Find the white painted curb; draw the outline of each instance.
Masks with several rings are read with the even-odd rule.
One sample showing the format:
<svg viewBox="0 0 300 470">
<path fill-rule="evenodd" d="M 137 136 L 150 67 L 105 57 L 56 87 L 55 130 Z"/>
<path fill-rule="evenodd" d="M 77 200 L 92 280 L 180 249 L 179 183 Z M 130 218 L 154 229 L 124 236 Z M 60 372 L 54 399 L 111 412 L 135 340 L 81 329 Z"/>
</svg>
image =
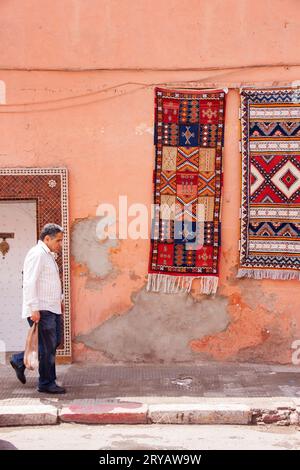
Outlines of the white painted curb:
<svg viewBox="0 0 300 470">
<path fill-rule="evenodd" d="M 48 405 L 26 405 L 16 406 L 9 405 L 5 406 L 0 406 L 0 426 L 14 426 L 37 425 L 53 425 L 58 423 L 58 411 L 55 407 Z"/>
<path fill-rule="evenodd" d="M 151 423 L 160 424 L 241 424 L 246 425 L 251 423 L 251 417 L 252 415 L 250 407 L 246 405 L 234 404 L 228 404 L 224 405 L 212 404 L 162 404 L 158 405 L 149 405 L 149 419 Z"/>
</svg>

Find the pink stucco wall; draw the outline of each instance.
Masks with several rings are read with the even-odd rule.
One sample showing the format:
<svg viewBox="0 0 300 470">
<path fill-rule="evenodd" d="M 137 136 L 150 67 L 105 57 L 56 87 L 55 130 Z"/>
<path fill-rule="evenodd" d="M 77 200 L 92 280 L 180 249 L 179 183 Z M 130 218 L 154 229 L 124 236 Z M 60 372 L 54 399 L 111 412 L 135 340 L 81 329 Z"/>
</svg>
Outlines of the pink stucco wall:
<svg viewBox="0 0 300 470">
<path fill-rule="evenodd" d="M 69 67 L 75 68 L 102 69 L 144 68 L 151 69 L 194 69 L 216 67 L 237 67 L 253 65 L 297 64 L 299 59 L 297 51 L 299 39 L 299 2 L 295 0 L 217 0 L 87 0 L 44 0 L 41 6 L 40 0 L 26 0 L 26 6 L 20 7 L 20 0 L 6 0 L 1 2 L 1 62 L 11 68 L 26 68 L 65 69 Z"/>
<path fill-rule="evenodd" d="M 237 280 L 240 189 L 239 119 L 239 87 L 244 84 L 258 86 L 288 85 L 300 78 L 300 68 L 298 64 L 300 7 L 298 1 L 220 0 L 133 0 L 46 1 L 29 0 L 22 9 L 17 0 L 0 2 L 0 36 L 1 46 L 0 79 L 6 84 L 6 103 L 0 106 L 0 144 L 1 166 L 67 167 L 69 171 L 70 197 L 70 220 L 72 228 L 72 319 L 74 359 L 106 362 L 133 361 L 157 362 L 168 361 L 197 361 L 201 359 L 291 363 L 292 341 L 300 338 L 300 297 L 298 281 Z M 149 240 L 119 240 L 115 244 L 95 242 L 96 208 L 104 202 L 117 204 L 119 195 L 127 195 L 130 203 L 143 203 L 149 207 L 152 201 L 152 173 L 154 161 L 153 134 L 153 90 L 156 83 L 174 87 L 228 87 L 225 133 L 221 274 L 219 291 L 214 298 L 206 299 L 197 293 L 197 281 L 190 298 L 145 293 Z"/>
</svg>

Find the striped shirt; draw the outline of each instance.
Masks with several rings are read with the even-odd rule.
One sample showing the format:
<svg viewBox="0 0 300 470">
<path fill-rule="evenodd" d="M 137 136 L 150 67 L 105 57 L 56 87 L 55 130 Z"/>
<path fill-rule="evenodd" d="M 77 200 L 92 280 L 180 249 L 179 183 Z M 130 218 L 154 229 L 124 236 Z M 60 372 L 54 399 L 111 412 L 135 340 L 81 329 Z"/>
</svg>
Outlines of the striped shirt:
<svg viewBox="0 0 300 470">
<path fill-rule="evenodd" d="M 31 316 L 33 311 L 47 310 L 57 314 L 62 314 L 61 310 L 62 292 L 58 266 L 55 260 L 54 255 L 50 250 L 45 243 L 39 240 L 36 246 L 30 249 L 25 258 L 23 272 L 23 300 L 22 317 L 25 318 Z"/>
</svg>

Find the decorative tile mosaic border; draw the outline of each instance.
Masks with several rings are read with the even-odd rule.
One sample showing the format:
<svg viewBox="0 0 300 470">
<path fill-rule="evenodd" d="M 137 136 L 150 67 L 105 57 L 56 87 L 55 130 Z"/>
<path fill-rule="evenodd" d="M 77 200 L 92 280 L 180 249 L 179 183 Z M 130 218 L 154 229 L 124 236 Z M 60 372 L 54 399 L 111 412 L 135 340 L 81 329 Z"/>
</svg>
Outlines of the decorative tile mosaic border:
<svg viewBox="0 0 300 470">
<path fill-rule="evenodd" d="M 58 262 L 62 272 L 62 277 L 64 296 L 65 310 L 63 318 L 64 322 L 63 329 L 63 348 L 58 349 L 57 355 L 64 357 L 71 357 L 71 331 L 70 298 L 69 229 L 68 204 L 68 173 L 66 168 L 0 168 L 0 200 L 22 200 L 35 199 L 37 202 L 37 229 L 38 234 L 45 223 L 52 222 L 60 224 L 64 229 L 65 235 L 63 241 L 63 249 L 62 256 L 59 257 Z"/>
</svg>

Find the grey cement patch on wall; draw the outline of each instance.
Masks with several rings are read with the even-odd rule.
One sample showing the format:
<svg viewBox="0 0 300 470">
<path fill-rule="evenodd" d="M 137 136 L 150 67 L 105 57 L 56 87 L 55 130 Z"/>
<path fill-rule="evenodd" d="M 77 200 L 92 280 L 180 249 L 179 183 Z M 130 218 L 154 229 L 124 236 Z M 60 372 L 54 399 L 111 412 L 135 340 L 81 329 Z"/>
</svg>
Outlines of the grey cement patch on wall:
<svg viewBox="0 0 300 470">
<path fill-rule="evenodd" d="M 246 303 L 250 308 L 254 310 L 260 306 L 268 310 L 273 313 L 275 308 L 277 298 L 276 293 L 267 293 L 263 290 L 262 285 L 263 281 L 259 281 L 255 279 L 243 278 L 239 280 L 239 285 L 240 293 L 242 301 Z"/>
<path fill-rule="evenodd" d="M 179 294 L 173 295 L 149 293 L 142 289 L 134 298 L 135 306 L 127 313 L 112 317 L 89 334 L 78 336 L 75 341 L 83 342 L 86 346 L 100 351 L 113 362 L 141 362 L 148 363 L 171 362 L 190 362 L 207 356 L 206 354 L 196 353 L 190 350 L 189 342 L 194 339 L 199 339 L 207 335 L 215 334 L 226 329 L 229 324 L 229 316 L 227 312 L 228 299 L 219 295 L 214 298 L 205 298 L 200 302 L 196 302 L 192 297 L 185 294 Z"/>
<path fill-rule="evenodd" d="M 93 217 L 95 218 L 83 219 L 77 222 L 72 226 L 71 241 L 71 254 L 75 259 L 76 263 L 83 264 L 87 266 L 91 274 L 96 276 L 105 277 L 114 270 L 109 258 L 109 248 L 118 246 L 118 240 L 111 240 L 99 241 L 96 234 L 96 228 L 98 223 L 101 219 L 101 217 Z"/>
</svg>

